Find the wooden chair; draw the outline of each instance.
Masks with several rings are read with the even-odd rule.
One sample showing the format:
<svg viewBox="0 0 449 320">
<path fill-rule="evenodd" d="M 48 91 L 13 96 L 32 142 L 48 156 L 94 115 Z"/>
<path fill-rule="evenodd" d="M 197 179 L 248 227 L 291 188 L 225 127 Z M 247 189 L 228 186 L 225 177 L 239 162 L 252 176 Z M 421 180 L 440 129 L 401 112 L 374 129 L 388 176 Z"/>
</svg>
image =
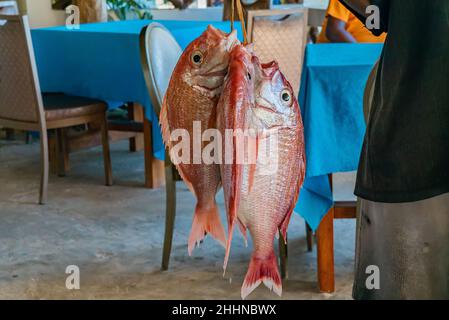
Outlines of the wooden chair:
<svg viewBox="0 0 449 320">
<path fill-rule="evenodd" d="M 308 32 L 308 9 L 300 7 L 287 7 L 282 9 L 268 10 L 249 10 L 247 14 L 248 18 L 247 22 L 248 36 L 248 41 L 254 45 L 254 50 L 258 57 L 264 62 L 275 60 L 279 63 L 280 68 L 291 84 L 297 97 L 299 95 L 300 83 Z"/>
<path fill-rule="evenodd" d="M 0 15 L 11 15 L 11 14 L 15 15 L 19 13 L 17 3 L 14 1 L 0 1 Z M 3 128 L 6 132 L 6 139 L 9 140 L 13 140 L 15 135 L 13 129 L 7 128 Z"/>
<path fill-rule="evenodd" d="M 272 0 L 252 0 L 246 1 L 240 0 L 242 5 L 244 16 L 244 18 L 247 22 L 247 15 L 248 11 L 253 10 L 266 10 L 272 8 Z M 223 0 L 223 21 L 231 20 L 232 10 L 232 1 L 236 0 Z M 234 16 L 237 20 L 238 15 L 237 8 L 234 2 Z"/>
<path fill-rule="evenodd" d="M 275 60 L 279 63 L 280 68 L 293 87 L 297 96 L 299 95 L 300 82 L 308 31 L 308 10 L 304 8 L 295 8 L 287 7 L 283 9 L 269 10 L 248 10 L 247 15 L 248 41 L 254 45 L 254 51 L 263 62 Z M 280 271 L 283 278 L 287 277 L 287 268 L 288 252 L 286 243 L 280 235 L 279 241 Z"/>
<path fill-rule="evenodd" d="M 321 292 L 331 293 L 335 291 L 334 258 L 334 227 L 333 225 L 334 219 L 352 219 L 357 217 L 357 211 L 358 203 L 355 201 L 348 201 L 344 202 L 335 202 L 333 207 L 329 211 L 320 224 L 316 234 L 317 242 L 317 256 L 318 276 L 319 288 Z M 368 116 L 372 101 L 378 65 L 376 64 L 370 74 L 367 83 L 364 94 L 364 112 L 365 120 L 368 121 Z M 329 175 L 330 184 L 332 189 L 332 175 Z"/>
<path fill-rule="evenodd" d="M 158 23 L 152 23 L 142 31 L 140 41 L 142 66 L 146 82 L 148 88 L 155 113 L 159 117 L 164 96 L 168 86 L 171 75 L 183 51 L 175 39 L 167 29 Z M 166 220 L 162 262 L 162 270 L 168 269 L 171 250 L 176 210 L 176 190 L 177 172 L 169 157 L 168 152 L 166 152 L 165 159 L 165 177 L 166 199 Z"/>
<path fill-rule="evenodd" d="M 103 146 L 106 185 L 112 185 L 112 178 L 106 118 L 106 104 L 96 100 L 59 94 L 41 94 L 28 20 L 27 16 L 11 15 L 0 15 L 0 61 L 2 62 L 0 70 L 0 125 L 10 128 L 14 128 L 22 130 L 38 131 L 40 135 L 41 149 L 41 178 L 39 203 L 44 204 L 47 200 L 47 192 L 49 169 L 47 130 L 55 129 L 59 137 L 67 127 L 94 122 L 100 123 Z M 64 146 L 59 142 L 59 153 Z"/>
<path fill-rule="evenodd" d="M 153 157 L 152 148 L 152 139 L 151 124 L 145 117 L 143 106 L 137 103 L 126 102 L 127 116 L 120 119 L 114 118 L 108 118 L 108 134 L 110 143 L 129 139 L 129 152 L 138 152 L 143 150 L 144 156 L 145 179 L 144 184 L 146 188 L 157 188 L 163 185 L 163 178 L 160 172 L 163 171 L 163 163 Z M 57 136 L 53 135 L 49 135 L 49 150 L 50 168 L 52 173 L 58 173 L 59 176 L 64 176 L 66 171 L 70 169 L 69 159 L 70 153 L 75 152 L 81 149 L 96 147 L 102 145 L 101 139 L 98 139 L 98 126 L 94 124 L 90 124 L 80 132 L 80 130 L 70 130 L 62 135 L 62 144 L 65 145 L 63 154 L 56 154 Z M 63 168 L 58 168 L 58 157 L 62 157 Z"/>
</svg>

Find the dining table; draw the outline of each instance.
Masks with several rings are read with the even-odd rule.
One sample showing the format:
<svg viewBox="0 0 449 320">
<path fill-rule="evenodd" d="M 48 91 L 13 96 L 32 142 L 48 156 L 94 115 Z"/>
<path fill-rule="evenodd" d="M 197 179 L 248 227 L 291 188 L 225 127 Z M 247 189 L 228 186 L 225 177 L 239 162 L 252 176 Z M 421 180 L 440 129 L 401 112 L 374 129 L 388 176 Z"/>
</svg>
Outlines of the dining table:
<svg viewBox="0 0 449 320">
<path fill-rule="evenodd" d="M 379 57 L 383 48 L 383 44 L 359 43 L 354 44 L 333 43 L 329 44 L 309 44 L 306 49 L 303 67 L 299 100 L 304 127 L 306 162 L 306 176 L 295 210 L 304 218 L 313 230 L 317 229 L 322 219 L 333 205 L 333 196 L 328 176 L 335 173 L 356 171 L 357 169 L 366 126 L 363 113 L 363 94 L 369 74 Z"/>
<path fill-rule="evenodd" d="M 363 98 L 366 85 L 370 73 L 381 54 L 384 45 L 361 43 L 349 44 L 345 43 L 331 44 L 309 44 L 306 48 L 302 74 L 299 101 L 304 127 L 306 162 L 306 176 L 295 209 L 306 221 L 308 228 L 307 237 L 308 249 L 312 251 L 312 231 L 316 231 L 318 284 L 320 292 L 331 293 L 335 291 L 334 254 L 334 219 L 356 218 L 356 201 L 333 202 L 332 177 L 334 173 L 349 172 L 357 170 L 366 127 L 363 110 Z"/>
</svg>

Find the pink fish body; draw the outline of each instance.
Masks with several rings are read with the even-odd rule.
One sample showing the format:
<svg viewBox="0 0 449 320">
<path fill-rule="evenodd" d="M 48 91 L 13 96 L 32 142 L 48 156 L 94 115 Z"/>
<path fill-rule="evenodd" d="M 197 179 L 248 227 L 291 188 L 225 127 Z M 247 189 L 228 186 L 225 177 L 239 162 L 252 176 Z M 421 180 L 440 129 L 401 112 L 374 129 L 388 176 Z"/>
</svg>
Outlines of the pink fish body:
<svg viewBox="0 0 449 320">
<path fill-rule="evenodd" d="M 170 152 L 171 157 L 184 181 L 197 199 L 194 217 L 188 243 L 188 250 L 190 255 L 195 246 L 209 233 L 224 246 L 226 242 L 225 232 L 220 220 L 218 208 L 215 199 L 216 194 L 221 185 L 219 166 L 215 164 L 204 164 L 201 160 L 201 154 L 194 150 L 194 121 L 201 135 L 205 130 L 215 127 L 216 115 L 216 108 L 228 67 L 230 51 L 238 41 L 235 32 L 228 34 L 209 26 L 205 32 L 185 49 L 178 62 L 172 74 L 162 107 L 160 121 L 163 139 L 170 151 L 176 148 L 177 141 L 171 140 L 171 134 L 178 129 L 182 129 L 189 134 L 190 151 L 185 161 L 181 161 L 175 156 L 176 152 Z"/>
<path fill-rule="evenodd" d="M 226 267 L 230 249 L 233 228 L 236 221 L 245 235 L 248 228 L 254 246 L 249 268 L 242 287 L 241 294 L 244 299 L 262 282 L 280 296 L 282 292 L 282 286 L 273 245 L 275 235 L 280 231 L 285 239 L 287 228 L 305 176 L 305 157 L 303 127 L 299 106 L 291 87 L 280 71 L 277 63 L 261 64 L 251 51 L 240 45 L 232 50 L 229 70 L 217 111 L 217 125 L 221 132 L 227 129 L 249 129 L 247 141 L 254 143 L 246 147 L 247 163 L 238 163 L 235 150 L 233 164 L 221 164 L 221 171 L 229 226 L 227 250 L 225 262 Z M 238 140 L 233 138 L 234 149 L 238 149 Z"/>
</svg>

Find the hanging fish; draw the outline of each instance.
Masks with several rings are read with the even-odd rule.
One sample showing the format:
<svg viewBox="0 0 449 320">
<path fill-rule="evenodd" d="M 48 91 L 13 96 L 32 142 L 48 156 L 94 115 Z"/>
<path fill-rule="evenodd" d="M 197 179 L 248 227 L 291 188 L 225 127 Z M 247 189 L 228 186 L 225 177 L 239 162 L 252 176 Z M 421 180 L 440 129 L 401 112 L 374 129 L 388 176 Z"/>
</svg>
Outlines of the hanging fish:
<svg viewBox="0 0 449 320">
<path fill-rule="evenodd" d="M 232 50 L 228 73 L 217 109 L 217 127 L 224 136 L 222 150 L 229 149 L 229 143 L 233 145 L 231 154 L 224 152 L 221 168 L 221 174 L 225 197 L 225 201 L 228 218 L 228 240 L 224 268 L 226 269 L 229 255 L 234 225 L 238 223 L 245 237 L 247 228 L 252 238 L 254 247 L 248 271 L 241 290 L 241 295 L 244 299 L 262 282 L 280 296 L 282 292 L 282 286 L 273 245 L 275 235 L 280 231 L 286 240 L 287 228 L 305 176 L 305 158 L 303 126 L 298 102 L 289 83 L 280 71 L 276 62 L 261 64 L 256 56 L 246 47 L 239 45 Z M 229 134 L 229 130 L 236 132 L 246 131 L 243 139 Z"/>
<path fill-rule="evenodd" d="M 225 232 L 220 220 L 218 208 L 215 199 L 216 194 L 221 185 L 219 166 L 215 164 L 204 164 L 201 158 L 201 150 L 204 145 L 201 141 L 201 134 L 208 129 L 215 128 L 216 114 L 216 108 L 222 89 L 224 78 L 227 72 L 230 52 L 234 45 L 238 43 L 236 31 L 227 34 L 209 25 L 206 31 L 186 48 L 180 58 L 172 74 L 162 107 L 160 121 L 163 139 L 170 151 L 170 155 L 184 181 L 195 196 L 197 200 L 191 231 L 188 242 L 188 250 L 190 255 L 196 245 L 209 233 L 224 246 L 226 242 Z M 179 162 L 175 141 L 171 139 L 172 133 L 176 133 L 176 129 L 181 129 L 188 133 L 187 139 L 188 147 L 181 156 L 184 160 Z M 195 134 L 200 137 L 199 146 L 198 141 L 194 141 Z"/>
</svg>

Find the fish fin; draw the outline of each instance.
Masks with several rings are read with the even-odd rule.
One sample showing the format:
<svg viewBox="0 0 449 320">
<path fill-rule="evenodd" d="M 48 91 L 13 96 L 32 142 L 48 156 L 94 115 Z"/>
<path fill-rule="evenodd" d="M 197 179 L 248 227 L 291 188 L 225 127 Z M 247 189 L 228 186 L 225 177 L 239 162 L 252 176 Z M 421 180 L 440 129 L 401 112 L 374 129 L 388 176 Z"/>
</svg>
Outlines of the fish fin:
<svg viewBox="0 0 449 320">
<path fill-rule="evenodd" d="M 166 98 L 164 97 L 163 103 L 161 109 L 159 117 L 159 121 L 161 128 L 162 137 L 165 144 L 167 148 L 171 148 L 170 135 L 170 130 L 169 126 L 168 117 Z"/>
<path fill-rule="evenodd" d="M 170 128 L 169 128 L 167 105 L 165 97 L 164 98 L 159 118 L 159 121 L 161 128 L 162 137 L 167 149 L 170 151 L 168 153 L 170 158 L 174 163 L 170 150 L 172 146 L 171 144 L 170 133 Z M 194 189 L 191 182 L 184 173 L 181 166 L 179 165 L 175 165 L 176 168 L 183 181 L 184 181 L 190 191 L 196 196 Z"/>
<path fill-rule="evenodd" d="M 242 234 L 244 238 L 246 248 L 248 245 L 247 234 L 247 230 L 246 226 L 242 223 L 240 219 L 238 219 L 239 227 L 240 231 Z"/>
<path fill-rule="evenodd" d="M 224 260 L 224 264 L 223 267 L 224 271 L 223 275 L 225 274 L 229 258 L 230 252 L 233 233 L 235 222 L 237 219 L 238 208 L 240 199 L 240 195 L 238 191 L 241 185 L 234 183 L 232 192 L 233 196 L 229 202 L 230 207 L 228 209 L 228 238 L 226 248 L 226 252 Z M 239 169 L 237 168 L 235 173 L 233 173 L 233 180 L 236 174 L 240 177 L 235 181 L 240 181 L 241 173 L 241 168 Z M 234 166 L 237 167 L 239 165 Z"/>
<path fill-rule="evenodd" d="M 249 53 L 254 54 L 254 45 L 253 43 L 249 43 L 245 45 L 246 50 L 247 49 Z"/>
<path fill-rule="evenodd" d="M 231 166 L 231 185 L 229 205 L 227 209 L 228 221 L 228 241 L 227 243 L 223 269 L 225 274 L 229 258 L 231 246 L 233 229 L 234 229 L 235 220 L 237 219 L 238 211 L 240 203 L 240 195 L 242 183 L 243 169 L 243 165 L 236 162 L 236 156 L 237 158 L 236 149 L 236 138 L 234 135 L 233 140 L 233 150 L 234 154 L 233 159 L 233 163 Z"/>
<path fill-rule="evenodd" d="M 219 212 L 217 204 L 214 201 L 214 205 L 211 207 L 203 209 L 197 204 L 192 225 L 191 231 L 188 242 L 188 251 L 190 256 L 196 244 L 203 240 L 206 234 L 210 234 L 214 238 L 224 247 L 226 246 L 226 238 L 224 228 L 220 220 Z"/>
<path fill-rule="evenodd" d="M 233 230 L 234 228 L 236 215 L 234 216 L 233 216 L 230 214 L 229 213 L 228 220 L 228 237 L 226 246 L 226 250 L 225 255 L 223 268 L 224 272 L 223 271 L 223 276 L 225 275 L 227 266 L 229 259 L 231 246 L 233 234 Z"/>
<path fill-rule="evenodd" d="M 241 289 L 241 296 L 243 300 L 263 282 L 267 288 L 274 291 L 277 295 L 282 296 L 282 286 L 281 279 L 278 268 L 276 258 L 273 250 L 272 252 L 267 258 L 263 258 L 257 257 L 253 255 L 250 262 L 248 270 L 243 285 Z"/>
<path fill-rule="evenodd" d="M 230 173 L 231 186 L 229 194 L 229 204 L 227 208 L 228 224 L 228 239 L 224 261 L 223 269 L 225 274 L 229 258 L 231 246 L 233 231 L 239 208 L 240 204 L 240 199 L 242 186 L 243 168 L 243 164 L 237 163 L 237 138 L 234 133 L 232 138 L 233 150 L 233 162 L 231 165 L 231 175 Z M 231 128 L 236 132 L 236 129 L 240 128 L 244 122 L 244 113 L 243 117 L 239 117 L 240 113 L 232 112 L 234 115 L 229 126 Z M 234 97 L 238 102 L 241 98 L 240 93 L 234 93 L 238 95 Z"/>
<path fill-rule="evenodd" d="M 290 220 L 295 207 L 299 197 L 300 190 L 302 186 L 304 181 L 305 171 L 305 160 L 304 151 L 300 160 L 300 167 L 299 171 L 300 175 L 297 180 L 297 182 L 295 185 L 296 190 L 295 191 L 295 197 L 294 197 L 292 202 L 291 202 L 283 221 L 281 223 L 279 227 L 279 229 L 283 237 L 284 241 L 286 241 L 287 231 Z"/>
</svg>

